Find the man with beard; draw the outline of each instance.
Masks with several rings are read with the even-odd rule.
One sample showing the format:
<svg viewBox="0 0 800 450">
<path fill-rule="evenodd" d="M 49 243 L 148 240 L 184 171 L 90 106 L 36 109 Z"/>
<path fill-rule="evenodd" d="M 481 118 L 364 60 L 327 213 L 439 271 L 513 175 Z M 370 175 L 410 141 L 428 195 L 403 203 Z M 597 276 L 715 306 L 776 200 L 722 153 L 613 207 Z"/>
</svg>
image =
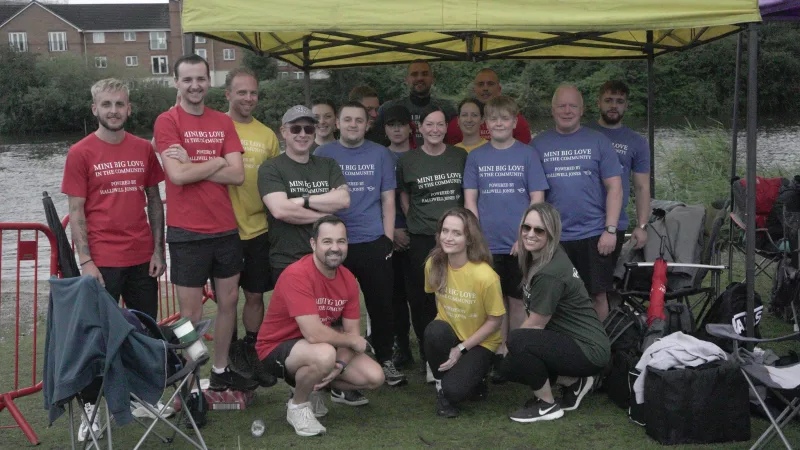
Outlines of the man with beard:
<svg viewBox="0 0 800 450">
<path fill-rule="evenodd" d="M 406 376 L 396 370 L 392 360 L 392 345 L 394 337 L 394 326 L 392 302 L 393 288 L 393 264 L 392 257 L 395 220 L 395 192 L 396 186 L 395 159 L 387 148 L 365 139 L 368 117 L 366 109 L 359 102 L 350 102 L 341 107 L 338 114 L 337 127 L 340 131 L 340 140 L 319 147 L 314 155 L 331 157 L 339 164 L 349 186 L 351 201 L 350 207 L 336 213 L 347 226 L 351 258 L 343 263 L 354 274 L 360 285 L 371 322 L 371 339 L 377 360 L 382 366 L 387 384 L 395 386 L 406 382 Z"/>
<path fill-rule="evenodd" d="M 103 79 L 92 85 L 92 111 L 99 123 L 98 129 L 71 147 L 67 155 L 61 189 L 68 197 L 70 230 L 82 273 L 96 278 L 117 301 L 122 295 L 127 306 L 143 312 L 155 319 L 158 313 L 158 289 L 157 278 L 165 271 L 164 248 L 164 215 L 158 185 L 164 178 L 164 174 L 149 142 L 124 131 L 124 125 L 131 112 L 127 86 L 119 79 Z M 84 392 L 86 414 L 91 418 L 100 384 Z M 79 441 L 84 441 L 89 433 L 89 423 L 82 419 L 78 435 Z M 99 429 L 96 421 L 91 425 L 97 433 Z"/>
<path fill-rule="evenodd" d="M 201 56 L 190 55 L 177 59 L 174 68 L 175 83 L 180 95 L 180 103 L 158 117 L 153 130 L 157 149 L 161 154 L 167 178 L 166 191 L 169 202 L 167 217 L 167 241 L 170 245 L 171 265 L 171 281 L 176 285 L 181 315 L 196 323 L 203 314 L 202 289 L 208 279 L 213 277 L 217 308 L 214 342 L 215 349 L 210 380 L 211 390 L 252 390 L 259 384 L 228 369 L 228 354 L 233 332 L 236 325 L 239 276 L 242 269 L 243 255 L 236 219 L 227 189 L 227 185 L 242 185 L 244 178 L 242 155 L 243 149 L 230 116 L 204 107 L 204 100 L 210 86 L 208 64 Z"/>
<path fill-rule="evenodd" d="M 618 229 L 622 201 L 621 166 L 609 140 L 602 134 L 586 127 L 582 127 L 580 122 L 584 109 L 583 99 L 579 90 L 573 85 L 566 84 L 559 87 L 553 97 L 551 111 L 556 128 L 540 133 L 530 144 L 537 152 L 550 188 L 544 199 L 559 210 L 562 220 L 561 244 L 593 299 L 593 305 L 600 321 L 604 320 L 608 314 L 607 292 L 612 289 L 614 268 L 624 239 L 624 231 Z"/>
<path fill-rule="evenodd" d="M 622 166 L 622 179 L 623 199 L 618 228 L 624 231 L 628 228 L 629 220 L 626 210 L 631 192 L 630 185 L 632 175 L 634 189 L 637 225 L 632 232 L 632 238 L 635 242 L 635 248 L 642 248 L 647 240 L 647 232 L 646 227 L 650 213 L 650 150 L 648 142 L 638 133 L 623 125 L 622 120 L 628 105 L 629 89 L 625 83 L 618 81 L 608 81 L 601 86 L 597 103 L 601 115 L 595 128 L 610 139 Z"/>
<path fill-rule="evenodd" d="M 480 102 L 485 106 L 488 101 L 501 95 L 502 88 L 498 76 L 495 71 L 489 68 L 484 68 L 477 73 L 473 83 L 473 88 L 474 98 Z M 513 138 L 516 140 L 525 144 L 529 144 L 531 140 L 531 131 L 528 123 L 520 111 L 516 117 L 516 124 L 513 130 Z M 451 145 L 455 145 L 463 141 L 463 136 L 458 123 L 458 116 L 450 120 L 448 127 L 446 143 Z M 491 139 L 491 133 L 485 121 L 480 126 L 480 137 L 488 141 Z"/>
<path fill-rule="evenodd" d="M 329 412 L 320 391 L 327 386 L 339 390 L 378 389 L 384 382 L 383 371 L 377 363 L 365 354 L 367 342 L 360 334 L 360 310 L 358 285 L 352 273 L 346 267 L 340 267 L 347 257 L 348 247 L 347 229 L 341 219 L 327 214 L 314 222 L 309 242 L 314 254 L 305 256 L 285 269 L 276 285 L 258 336 L 257 349 L 263 370 L 283 379 L 293 388 L 292 396 L 287 403 L 287 420 L 299 436 L 312 436 L 325 433 L 327 429 L 316 420 Z M 338 331 L 330 326 L 341 319 L 342 330 Z"/>
<path fill-rule="evenodd" d="M 394 105 L 402 105 L 410 112 L 412 121 L 416 131 L 416 143 L 422 143 L 423 141 L 420 129 L 422 119 L 432 112 L 438 110 L 443 111 L 448 121 L 456 115 L 456 108 L 448 101 L 431 97 L 431 91 L 434 81 L 434 75 L 429 63 L 423 60 L 416 60 L 409 64 L 405 81 L 410 90 L 409 95 L 403 98 L 386 102 L 381 106 L 375 126 L 376 130 L 384 130 L 385 123 L 384 112 Z M 381 140 L 381 144 L 388 145 L 388 140 L 384 136 Z"/>
</svg>

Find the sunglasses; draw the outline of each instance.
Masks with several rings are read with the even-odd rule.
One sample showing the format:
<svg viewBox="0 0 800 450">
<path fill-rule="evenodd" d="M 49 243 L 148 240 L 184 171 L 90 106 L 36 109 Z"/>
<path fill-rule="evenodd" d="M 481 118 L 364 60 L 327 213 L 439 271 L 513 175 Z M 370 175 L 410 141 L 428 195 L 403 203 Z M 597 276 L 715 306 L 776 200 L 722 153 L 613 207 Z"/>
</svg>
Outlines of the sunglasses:
<svg viewBox="0 0 800 450">
<path fill-rule="evenodd" d="M 305 134 L 310 135 L 315 133 L 315 126 L 313 125 L 298 125 L 297 124 L 289 126 L 289 129 L 290 133 L 295 134 L 299 134 L 301 130 L 305 131 Z"/>
<path fill-rule="evenodd" d="M 530 225 L 526 224 L 522 224 L 521 229 L 523 233 L 529 233 L 532 231 L 538 236 L 543 236 L 546 234 L 546 230 L 540 227 L 531 227 Z"/>
</svg>

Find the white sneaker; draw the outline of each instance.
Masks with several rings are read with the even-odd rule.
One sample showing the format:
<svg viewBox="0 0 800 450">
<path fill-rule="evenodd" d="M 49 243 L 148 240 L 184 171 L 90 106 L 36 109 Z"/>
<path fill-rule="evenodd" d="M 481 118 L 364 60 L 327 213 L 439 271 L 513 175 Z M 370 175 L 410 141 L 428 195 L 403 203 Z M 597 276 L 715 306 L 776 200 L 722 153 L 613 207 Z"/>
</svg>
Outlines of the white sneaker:
<svg viewBox="0 0 800 450">
<path fill-rule="evenodd" d="M 96 406 L 90 403 L 85 403 L 84 408 L 87 417 L 81 416 L 81 421 L 78 432 L 78 441 L 83 442 L 91 438 L 89 430 L 89 424 L 88 420 L 91 420 L 93 414 Z M 94 433 L 100 440 L 103 436 L 98 434 L 100 430 L 99 421 L 100 411 L 98 411 L 91 426 Z"/>
<path fill-rule="evenodd" d="M 433 383 L 436 381 L 434 377 L 431 369 L 429 364 L 427 362 L 426 365 L 426 382 L 429 383 Z"/>
<path fill-rule="evenodd" d="M 325 416 L 329 411 L 324 402 L 324 398 L 320 391 L 312 391 L 309 395 L 309 399 L 308 401 L 310 404 L 315 417 L 320 418 Z M 290 386 L 290 392 L 289 401 L 293 400 L 295 393 L 295 388 Z"/>
<path fill-rule="evenodd" d="M 326 432 L 326 428 L 319 423 L 312 410 L 310 401 L 293 408 L 291 404 L 287 405 L 287 420 L 294 428 L 297 435 L 305 437 L 315 436 Z"/>
<path fill-rule="evenodd" d="M 156 418 L 154 414 L 144 406 L 138 402 L 132 400 L 131 403 L 132 411 L 132 415 L 138 418 L 145 418 L 154 419 Z M 175 413 L 175 409 L 171 406 L 165 406 L 160 400 L 156 405 L 152 405 L 156 410 L 160 411 L 162 418 L 169 418 Z"/>
</svg>

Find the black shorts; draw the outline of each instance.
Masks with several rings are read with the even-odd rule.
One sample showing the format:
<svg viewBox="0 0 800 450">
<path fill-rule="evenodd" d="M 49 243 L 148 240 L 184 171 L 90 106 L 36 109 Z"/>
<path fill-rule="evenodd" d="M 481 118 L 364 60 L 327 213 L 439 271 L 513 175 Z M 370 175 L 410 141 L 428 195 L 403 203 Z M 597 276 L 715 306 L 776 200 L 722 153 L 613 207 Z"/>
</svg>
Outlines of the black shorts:
<svg viewBox="0 0 800 450">
<path fill-rule="evenodd" d="M 260 361 L 263 369 L 268 373 L 278 378 L 284 379 L 286 383 L 293 387 L 296 385 L 294 375 L 287 372 L 286 367 L 286 360 L 289 356 L 294 346 L 302 338 L 298 338 L 285 341 L 281 343 L 270 352 L 266 358 Z"/>
<path fill-rule="evenodd" d="M 157 320 L 158 310 L 158 280 L 149 275 L 149 262 L 129 267 L 98 267 L 105 283 L 105 288 L 114 299 L 118 301 L 122 297 L 126 307 L 142 312 Z"/>
<path fill-rule="evenodd" d="M 271 280 L 273 288 L 277 285 L 277 282 L 279 278 L 282 273 L 286 268 L 286 267 L 282 268 L 271 268 Z"/>
<path fill-rule="evenodd" d="M 585 285 L 589 295 L 595 295 L 613 290 L 614 271 L 625 237 L 624 231 L 618 231 L 615 249 L 610 255 L 603 256 L 599 254 L 597 247 L 601 235 L 573 241 L 562 241 L 561 244 Z"/>
<path fill-rule="evenodd" d="M 522 300 L 522 290 L 520 286 L 522 275 L 520 270 L 517 256 L 500 254 L 494 254 L 493 257 L 494 270 L 500 277 L 502 292 L 504 296 Z"/>
<path fill-rule="evenodd" d="M 209 278 L 226 279 L 238 274 L 242 271 L 243 261 L 242 248 L 238 233 L 226 236 L 185 242 L 175 242 L 169 243 L 169 247 L 171 263 L 170 272 L 171 282 L 176 285 L 186 287 L 203 287 Z"/>
<path fill-rule="evenodd" d="M 241 273 L 239 284 L 246 291 L 252 293 L 264 293 L 273 289 L 274 285 L 272 281 L 269 259 L 269 242 L 268 233 L 264 233 L 251 239 L 241 241 L 244 267 Z"/>
</svg>

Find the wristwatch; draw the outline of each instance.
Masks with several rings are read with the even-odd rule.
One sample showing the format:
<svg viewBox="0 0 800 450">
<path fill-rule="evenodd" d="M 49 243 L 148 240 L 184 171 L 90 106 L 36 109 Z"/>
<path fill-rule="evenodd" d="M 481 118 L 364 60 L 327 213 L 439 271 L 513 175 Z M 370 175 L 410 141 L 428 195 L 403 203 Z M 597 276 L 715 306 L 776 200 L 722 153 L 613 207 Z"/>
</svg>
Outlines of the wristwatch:
<svg viewBox="0 0 800 450">
<path fill-rule="evenodd" d="M 308 193 L 306 193 L 302 195 L 303 201 L 303 207 L 307 209 L 310 209 L 310 203 L 309 199 L 310 197 Z"/>
<path fill-rule="evenodd" d="M 462 355 L 466 353 L 467 353 L 468 349 L 462 344 L 464 343 L 459 343 L 457 346 L 457 347 L 460 351 Z"/>
<path fill-rule="evenodd" d="M 646 231 L 646 229 L 648 224 L 646 223 L 638 225 L 638 229 L 639 228 Z"/>
<path fill-rule="evenodd" d="M 614 234 L 617 232 L 617 227 L 612 225 L 610 225 L 603 229 L 609 233 Z"/>
</svg>

